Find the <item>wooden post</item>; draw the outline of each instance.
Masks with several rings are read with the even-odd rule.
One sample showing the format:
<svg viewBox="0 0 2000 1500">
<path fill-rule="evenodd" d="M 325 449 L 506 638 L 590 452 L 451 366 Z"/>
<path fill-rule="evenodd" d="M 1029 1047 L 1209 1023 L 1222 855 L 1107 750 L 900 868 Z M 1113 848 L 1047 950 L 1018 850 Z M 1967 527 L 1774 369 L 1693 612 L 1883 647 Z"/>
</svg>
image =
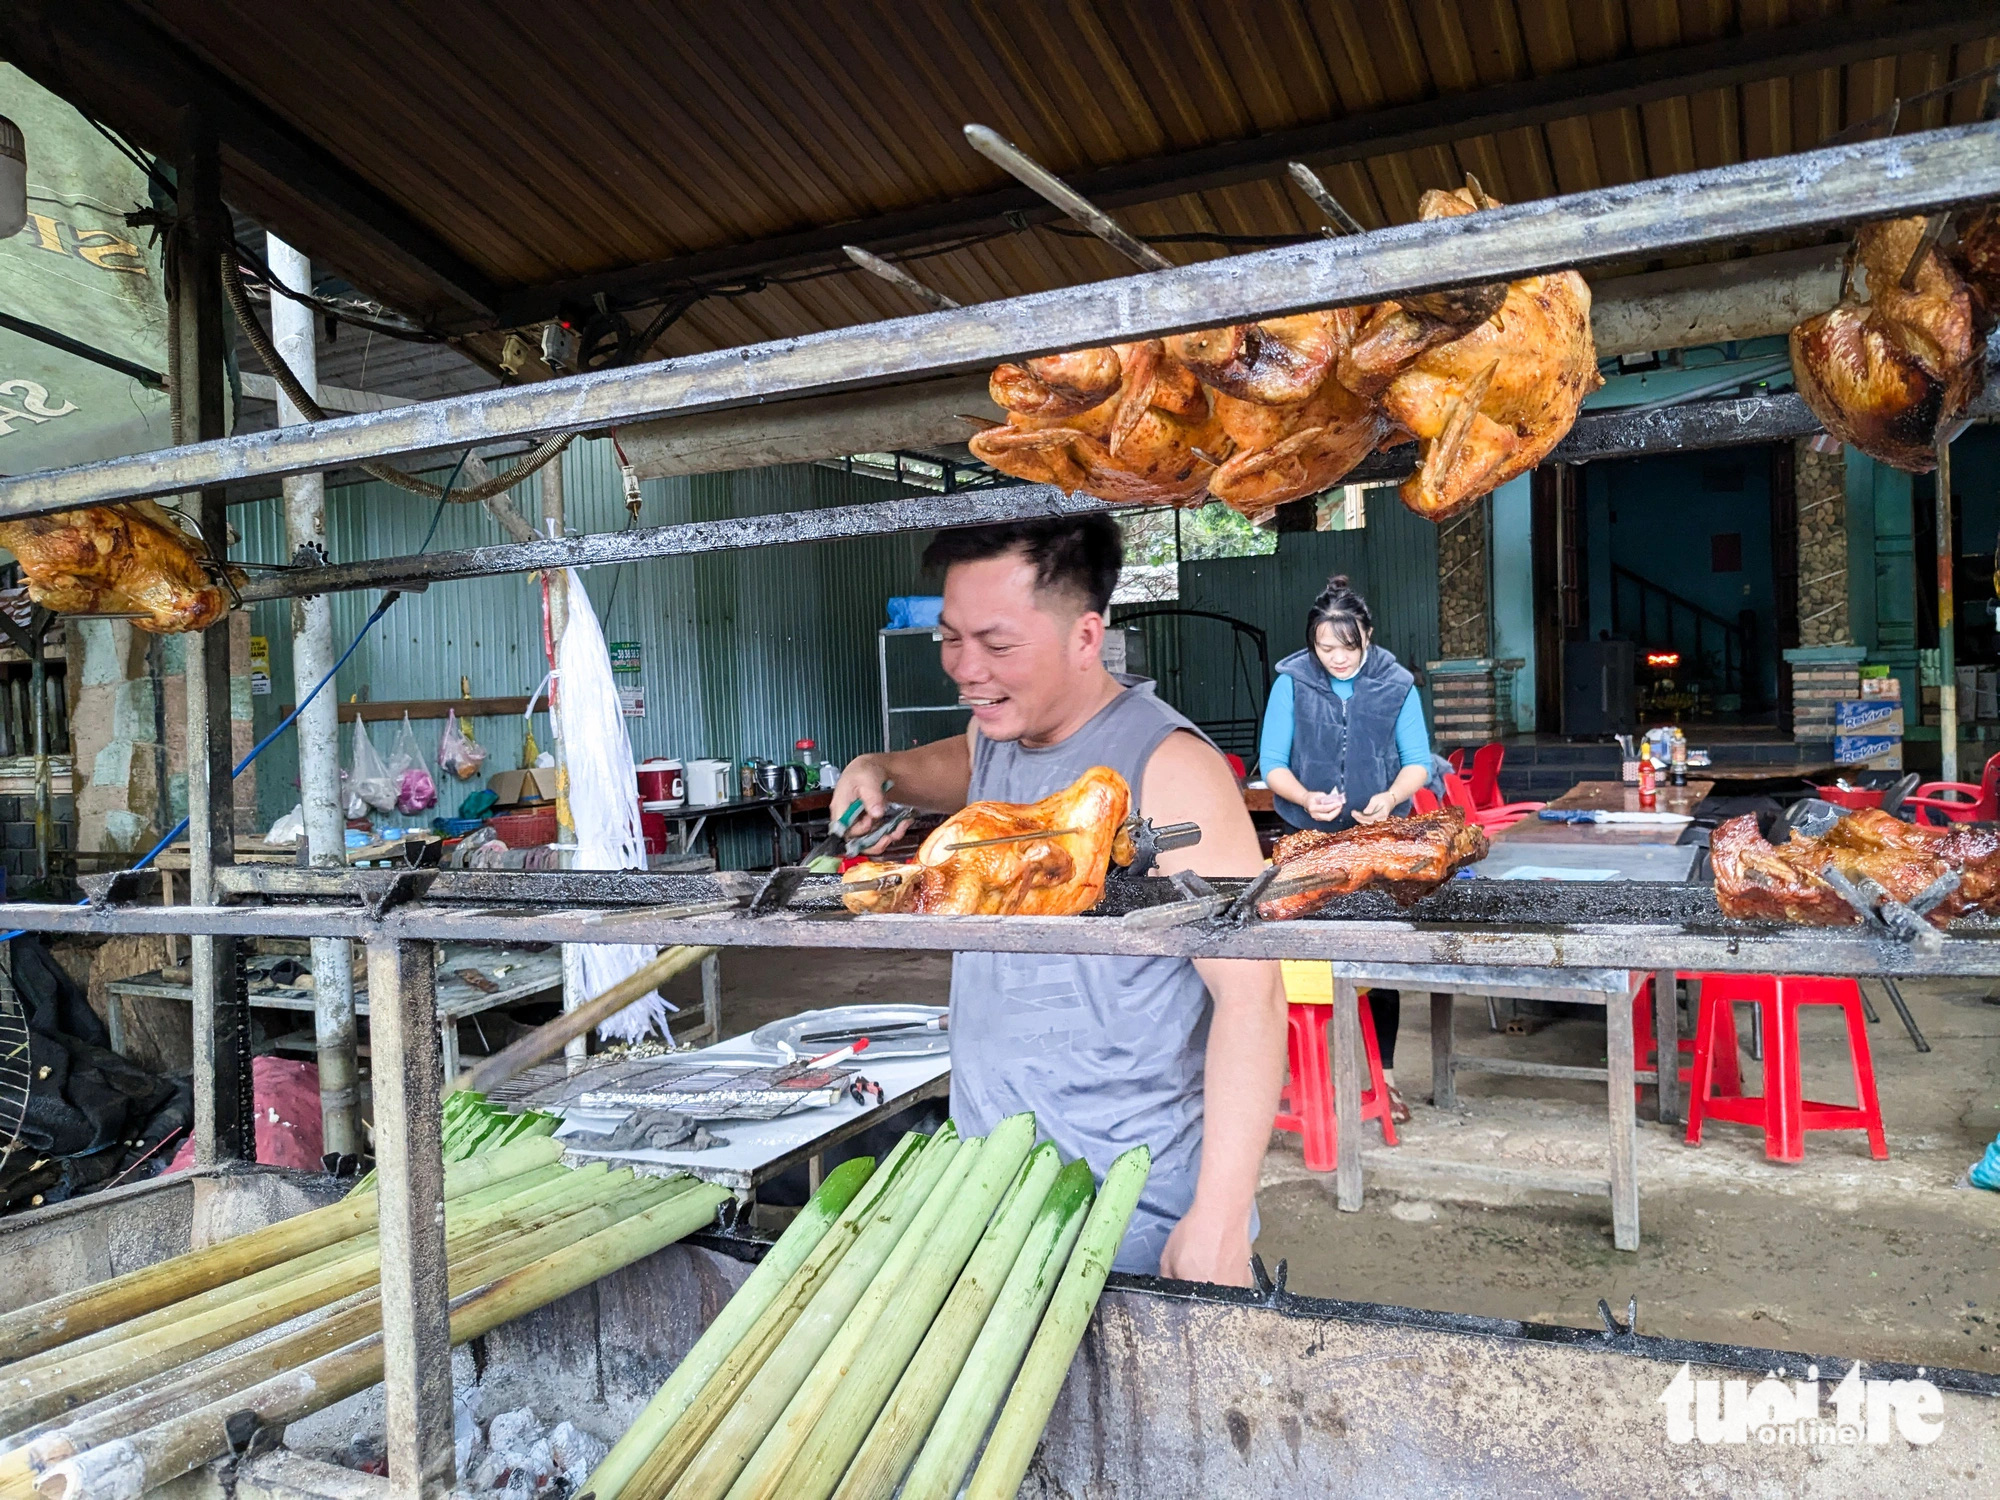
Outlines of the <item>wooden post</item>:
<svg viewBox="0 0 2000 1500">
<path fill-rule="evenodd" d="M 1358 1211 L 1363 1203 L 1361 1094 L 1362 1086 L 1362 1048 L 1359 1018 L 1359 990 L 1352 980 L 1336 977 L 1334 983 L 1333 1023 L 1331 1027 L 1336 1129 L 1337 1133 L 1336 1202 L 1341 1211 Z"/>
<path fill-rule="evenodd" d="M 1677 986 L 1677 971 L 1668 969 L 1653 973 L 1654 1035 L 1657 1058 L 1657 1117 L 1661 1124 L 1679 1124 L 1683 1118 L 1679 1094 L 1678 1065 L 1679 1048 Z"/>
<path fill-rule="evenodd" d="M 721 1040 L 721 959 L 719 950 L 703 960 L 700 969 L 704 1025 L 707 1043 L 711 1045 Z"/>
<path fill-rule="evenodd" d="M 191 112 L 183 119 L 177 166 L 177 235 L 170 325 L 177 441 L 215 440 L 226 435 L 224 380 L 226 353 L 219 260 L 228 247 L 228 228 L 221 201 L 218 145 L 210 123 Z M 255 1155 L 246 1010 L 236 970 L 235 939 L 200 935 L 191 940 L 196 1164 Z M 214 865 L 233 863 L 234 839 L 229 643 L 229 619 L 186 637 L 187 772 L 191 904 L 212 903 Z M 228 528 L 224 489 L 217 486 L 181 500 L 217 557 L 225 556 Z"/>
<path fill-rule="evenodd" d="M 1446 992 L 1431 992 L 1431 1048 L 1434 1108 L 1443 1109 L 1456 1109 L 1455 1067 L 1454 995 Z"/>
<path fill-rule="evenodd" d="M 1604 994 L 1607 1011 L 1607 1081 L 1609 1117 L 1608 1162 L 1615 1248 L 1628 1251 L 1639 1248 L 1639 1211 L 1636 1171 L 1636 1123 L 1632 1010 L 1629 991 L 1609 991 Z"/>
<path fill-rule="evenodd" d="M 434 944 L 384 939 L 367 943 L 372 1049 L 372 1083 L 380 1199 L 381 1293 L 389 1478 L 394 1500 L 438 1500 L 454 1483 L 453 1411 L 444 1226 L 440 1038 L 436 1013 Z"/>
</svg>

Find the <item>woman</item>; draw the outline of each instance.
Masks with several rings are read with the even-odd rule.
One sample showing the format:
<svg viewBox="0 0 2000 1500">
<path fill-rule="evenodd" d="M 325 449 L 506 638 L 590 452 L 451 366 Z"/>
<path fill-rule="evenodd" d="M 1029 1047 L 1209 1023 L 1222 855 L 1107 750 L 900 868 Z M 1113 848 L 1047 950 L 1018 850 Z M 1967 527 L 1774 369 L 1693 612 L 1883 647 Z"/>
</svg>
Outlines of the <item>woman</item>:
<svg viewBox="0 0 2000 1500">
<path fill-rule="evenodd" d="M 1291 828 L 1336 830 L 1408 813 L 1409 799 L 1431 779 L 1431 756 L 1421 701 L 1412 676 L 1388 651 L 1372 644 L 1372 613 L 1344 575 L 1335 575 L 1306 616 L 1309 647 L 1279 661 L 1260 734 L 1260 764 L 1276 810 Z M 1394 1056 L 1400 1013 L 1399 991 L 1371 988 L 1370 1003 L 1394 1121 L 1401 1123 L 1411 1117 L 1394 1079 Z"/>
</svg>

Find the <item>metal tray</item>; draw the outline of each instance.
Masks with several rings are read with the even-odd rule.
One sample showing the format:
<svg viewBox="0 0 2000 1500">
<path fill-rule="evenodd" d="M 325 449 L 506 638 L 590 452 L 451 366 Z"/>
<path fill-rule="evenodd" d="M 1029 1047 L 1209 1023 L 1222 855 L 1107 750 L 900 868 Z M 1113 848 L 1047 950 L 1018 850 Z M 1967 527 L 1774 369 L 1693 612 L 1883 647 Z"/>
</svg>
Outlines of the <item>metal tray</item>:
<svg viewBox="0 0 2000 1500">
<path fill-rule="evenodd" d="M 760 1047 L 775 1050 L 788 1058 L 817 1056 L 841 1046 L 849 1036 L 869 1035 L 870 1045 L 860 1060 L 878 1056 L 919 1056 L 947 1053 L 951 1044 L 946 1031 L 892 1032 L 877 1037 L 870 1028 L 925 1021 L 946 1013 L 946 1007 L 884 1003 L 829 1008 L 809 1011 L 768 1024 L 751 1033 L 751 1041 Z M 807 1043 L 800 1038 L 821 1033 L 839 1033 L 837 1040 Z"/>
</svg>

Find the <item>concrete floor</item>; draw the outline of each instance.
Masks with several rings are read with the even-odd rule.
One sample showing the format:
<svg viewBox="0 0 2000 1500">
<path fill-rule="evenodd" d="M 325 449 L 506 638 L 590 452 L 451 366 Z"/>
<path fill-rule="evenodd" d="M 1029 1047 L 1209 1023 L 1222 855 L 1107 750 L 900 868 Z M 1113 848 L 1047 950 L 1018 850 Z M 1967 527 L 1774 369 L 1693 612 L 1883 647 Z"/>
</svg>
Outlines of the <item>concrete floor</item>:
<svg viewBox="0 0 2000 1500">
<path fill-rule="evenodd" d="M 1611 1247 L 1608 1204 L 1571 1197 L 1456 1188 L 1404 1165 L 1415 1158 L 1604 1172 L 1605 1099 L 1599 1086 L 1462 1074 L 1460 1111 L 1442 1114 L 1428 1106 L 1428 1006 L 1405 1003 L 1397 1072 L 1415 1115 L 1396 1150 L 1370 1149 L 1367 1204 L 1355 1215 L 1335 1211 L 1328 1179 L 1304 1169 L 1296 1137 L 1275 1133 L 1259 1196 L 1263 1230 L 1256 1248 L 1268 1263 L 1289 1262 L 1291 1288 L 1300 1293 L 1595 1327 L 1600 1296 L 1621 1313 L 1636 1294 L 1642 1332 L 1817 1353 L 2000 1371 L 2000 1196 L 1956 1185 L 2000 1126 L 2000 1006 L 1985 1004 L 1986 985 L 1905 984 L 1905 996 L 1935 1050 L 1919 1055 L 1878 993 L 1882 1024 L 1868 1028 L 1892 1156 L 1874 1162 L 1859 1131 L 1810 1134 L 1803 1163 L 1785 1167 L 1764 1159 L 1761 1135 L 1745 1126 L 1711 1125 L 1699 1149 L 1650 1119 L 1650 1090 L 1642 1096 L 1639 1153 L 1642 1247 L 1633 1255 Z M 730 1035 L 809 1007 L 883 999 L 943 1003 L 950 959 L 936 955 L 734 950 L 724 958 L 724 1025 Z M 1483 1001 L 1461 998 L 1455 1024 L 1463 1051 L 1601 1066 L 1602 1020 L 1553 1020 L 1522 1037 L 1490 1033 Z M 1851 1103 L 1844 1036 L 1836 1011 L 1806 1011 L 1801 1045 L 1809 1097 Z M 699 1005 L 692 978 L 674 1000 Z M 1759 1069 L 1745 1054 L 1746 1085 L 1755 1088 Z"/>
</svg>

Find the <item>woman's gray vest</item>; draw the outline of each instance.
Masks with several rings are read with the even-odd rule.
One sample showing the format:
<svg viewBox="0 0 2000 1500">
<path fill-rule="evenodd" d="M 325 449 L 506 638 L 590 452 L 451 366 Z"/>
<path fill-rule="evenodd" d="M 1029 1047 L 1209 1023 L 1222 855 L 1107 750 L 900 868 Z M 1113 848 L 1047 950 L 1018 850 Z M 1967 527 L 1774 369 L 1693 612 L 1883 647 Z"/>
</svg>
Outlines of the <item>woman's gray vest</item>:
<svg viewBox="0 0 2000 1500">
<path fill-rule="evenodd" d="M 1200 976 L 1186 959 L 963 951 L 955 956 L 951 994 L 952 1113 L 962 1135 L 983 1135 L 1011 1113 L 1033 1110 L 1040 1138 L 1055 1141 L 1065 1160 L 1082 1156 L 1100 1178 L 1118 1154 L 1140 1143 L 1152 1151 L 1152 1171 L 1114 1266 L 1123 1272 L 1156 1273 L 1168 1234 L 1193 1202 L 1202 1146 L 1204 1065 L 1210 1001 Z M 1071 737 L 1041 749 L 981 738 L 975 742 L 969 801 L 1035 802 L 1065 787 L 1095 765 L 1108 766 L 1126 778 L 1138 807 L 1146 763 L 1174 730 L 1202 731 L 1155 696 L 1152 682 L 1119 676 L 1126 689 Z"/>
<path fill-rule="evenodd" d="M 1342 791 L 1347 803 L 1340 816 L 1329 823 L 1312 820 L 1301 805 L 1274 795 L 1274 808 L 1292 828 L 1335 831 L 1355 825 L 1351 812 L 1391 785 L 1401 767 L 1395 741 L 1395 725 L 1415 678 L 1385 649 L 1371 643 L 1348 700 L 1336 697 L 1329 684 L 1329 674 L 1311 650 L 1301 650 L 1282 659 L 1275 668 L 1294 682 L 1295 725 L 1290 770 L 1309 791 Z M 1407 812 L 1407 803 L 1395 811 Z"/>
</svg>

